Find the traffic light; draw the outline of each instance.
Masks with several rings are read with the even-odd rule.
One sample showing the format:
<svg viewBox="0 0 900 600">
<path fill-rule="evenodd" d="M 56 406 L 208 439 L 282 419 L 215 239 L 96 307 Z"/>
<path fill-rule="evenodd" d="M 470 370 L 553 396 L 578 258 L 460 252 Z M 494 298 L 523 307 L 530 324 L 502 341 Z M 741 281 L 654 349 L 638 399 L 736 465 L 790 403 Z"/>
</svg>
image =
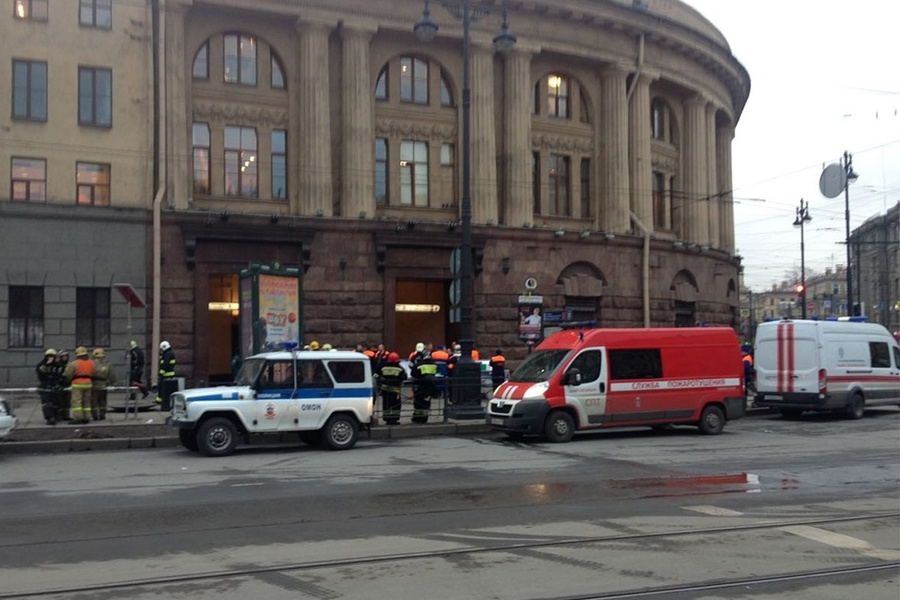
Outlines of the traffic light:
<svg viewBox="0 0 900 600">
<path fill-rule="evenodd" d="M 797 294 L 797 298 L 799 302 L 803 303 L 805 305 L 806 294 L 806 290 L 803 284 L 799 283 L 795 285 L 795 290 Z"/>
</svg>

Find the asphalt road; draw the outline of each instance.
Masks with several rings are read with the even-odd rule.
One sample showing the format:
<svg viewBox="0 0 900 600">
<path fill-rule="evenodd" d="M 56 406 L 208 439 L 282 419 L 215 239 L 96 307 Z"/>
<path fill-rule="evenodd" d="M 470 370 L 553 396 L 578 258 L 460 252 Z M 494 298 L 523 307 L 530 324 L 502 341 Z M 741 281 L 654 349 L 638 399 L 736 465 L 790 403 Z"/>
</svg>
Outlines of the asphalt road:
<svg viewBox="0 0 900 600">
<path fill-rule="evenodd" d="M 310 447 L 248 447 L 225 459 L 206 459 L 178 448 L 37 455 L 0 455 L 0 598 L 126 598 L 393 599 L 756 598 L 896 600 L 900 592 L 900 410 L 871 410 L 861 422 L 814 415 L 793 422 L 768 413 L 729 423 L 722 436 L 700 436 L 694 428 L 613 430 L 579 437 L 571 443 L 512 442 L 499 435 L 361 441 L 355 450 L 337 453 Z"/>
</svg>

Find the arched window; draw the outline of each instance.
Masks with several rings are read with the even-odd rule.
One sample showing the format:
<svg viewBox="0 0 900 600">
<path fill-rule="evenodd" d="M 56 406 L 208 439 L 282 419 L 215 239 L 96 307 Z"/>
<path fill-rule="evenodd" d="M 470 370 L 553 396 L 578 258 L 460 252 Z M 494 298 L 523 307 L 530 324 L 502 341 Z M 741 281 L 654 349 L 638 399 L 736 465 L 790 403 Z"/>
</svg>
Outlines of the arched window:
<svg viewBox="0 0 900 600">
<path fill-rule="evenodd" d="M 283 68 L 278 58 L 274 52 L 271 52 L 271 87 L 274 89 L 286 89 L 286 81 Z"/>
<path fill-rule="evenodd" d="M 447 107 L 453 107 L 453 99 L 448 82 L 448 75 L 442 68 L 441 72 L 440 91 L 441 101 L 441 105 Z"/>
<path fill-rule="evenodd" d="M 207 40 L 200 48 L 195 55 L 193 63 L 192 74 L 193 79 L 205 80 L 209 80 L 209 41 Z"/>
<path fill-rule="evenodd" d="M 569 118 L 569 82 L 568 78 L 557 74 L 552 74 L 547 77 L 548 91 L 547 104 L 549 116 L 566 119 Z"/>
<path fill-rule="evenodd" d="M 388 79 L 389 67 L 385 66 L 379 74 L 375 88 L 375 100 L 388 100 Z"/>
</svg>

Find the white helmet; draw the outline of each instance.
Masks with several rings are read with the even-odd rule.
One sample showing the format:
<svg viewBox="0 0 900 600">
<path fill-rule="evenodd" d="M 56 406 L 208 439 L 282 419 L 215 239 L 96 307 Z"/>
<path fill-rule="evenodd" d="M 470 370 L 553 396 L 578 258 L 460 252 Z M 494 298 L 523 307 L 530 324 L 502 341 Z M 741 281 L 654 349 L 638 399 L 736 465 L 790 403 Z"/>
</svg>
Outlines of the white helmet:
<svg viewBox="0 0 900 600">
<path fill-rule="evenodd" d="M 418 344 L 417 342 L 415 349 L 417 353 L 420 353 L 424 351 L 425 347 L 424 343 L 420 342 Z"/>
<path fill-rule="evenodd" d="M 164 341 L 160 343 L 160 350 L 163 351 L 169 350 L 171 346 L 169 342 L 165 341 Z"/>
</svg>

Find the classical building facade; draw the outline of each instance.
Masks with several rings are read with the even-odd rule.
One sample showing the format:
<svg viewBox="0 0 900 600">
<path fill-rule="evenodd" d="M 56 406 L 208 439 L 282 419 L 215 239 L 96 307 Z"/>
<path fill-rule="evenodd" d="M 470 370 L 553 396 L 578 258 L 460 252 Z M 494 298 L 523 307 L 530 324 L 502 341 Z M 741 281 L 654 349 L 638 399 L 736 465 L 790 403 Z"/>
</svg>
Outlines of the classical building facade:
<svg viewBox="0 0 900 600">
<path fill-rule="evenodd" d="M 861 302 L 861 312 L 874 322 L 880 323 L 892 331 L 900 331 L 900 201 L 884 213 L 870 218 L 852 232 L 850 241 L 853 263 L 851 274 L 856 274 L 855 291 L 856 301 Z"/>
<path fill-rule="evenodd" d="M 501 347 L 514 362 L 529 350 L 517 336 L 519 297 L 530 279 L 547 313 L 606 326 L 739 325 L 738 258 L 735 254 L 731 190 L 731 140 L 749 92 L 749 77 L 718 30 L 698 13 L 677 0 L 609 0 L 509 3 L 507 20 L 518 41 L 510 53 L 496 52 L 490 43 L 500 27 L 500 2 L 491 2 L 471 25 L 471 138 L 467 146 L 462 134 L 463 77 L 462 24 L 439 4 L 430 6 L 440 31 L 432 42 L 421 42 L 412 31 L 424 8 L 420 0 L 255 1 L 250 9 L 225 0 L 161 0 L 140 8 L 138 2 L 80 2 L 113 14 L 108 38 L 137 53 L 114 50 L 101 57 L 79 56 L 86 28 L 70 24 L 71 51 L 57 58 L 60 48 L 18 49 L 16 54 L 66 71 L 65 61 L 111 70 L 114 124 L 98 131 L 79 122 L 68 139 L 39 124 L 49 146 L 24 150 L 2 141 L 0 149 L 8 157 L 76 156 L 91 142 L 113 156 L 101 163 L 112 164 L 109 206 L 84 211 L 86 222 L 112 236 L 120 213 L 134 209 L 140 222 L 138 271 L 127 275 L 150 302 L 138 319 L 147 338 L 169 340 L 178 353 L 181 374 L 194 381 L 227 377 L 231 354 L 238 345 L 237 318 L 229 308 L 238 298 L 238 272 L 252 263 L 296 266 L 303 272 L 303 338 L 343 345 L 383 342 L 407 353 L 416 341 L 449 342 L 460 332 L 450 318 L 451 252 L 458 244 L 463 160 L 470 156 L 474 265 L 475 342 L 483 350 Z M 27 203 L 20 199 L 11 172 L 9 209 L 37 220 L 53 212 L 67 228 L 79 203 L 74 191 Z M 93 237 L 81 264 L 96 281 L 110 282 L 109 267 L 127 258 Z M 64 2 L 30 0 L 29 7 L 49 5 L 49 18 L 35 23 L 9 17 L 0 33 L 55 24 Z M 121 302 L 112 302 L 112 346 L 124 340 Z M 51 267 L 49 263 L 23 266 L 21 278 L 32 288 Z M 71 78 L 50 84 L 74 99 L 80 89 Z M 14 118 L 7 123 L 22 140 L 32 140 L 28 126 L 0 108 Z M 5 346 L 32 362 L 41 349 L 25 351 L 8 336 Z M 66 331 L 67 339 L 44 337 L 42 346 L 82 343 Z M 5 284 L 0 311 L 15 312 Z"/>
</svg>

